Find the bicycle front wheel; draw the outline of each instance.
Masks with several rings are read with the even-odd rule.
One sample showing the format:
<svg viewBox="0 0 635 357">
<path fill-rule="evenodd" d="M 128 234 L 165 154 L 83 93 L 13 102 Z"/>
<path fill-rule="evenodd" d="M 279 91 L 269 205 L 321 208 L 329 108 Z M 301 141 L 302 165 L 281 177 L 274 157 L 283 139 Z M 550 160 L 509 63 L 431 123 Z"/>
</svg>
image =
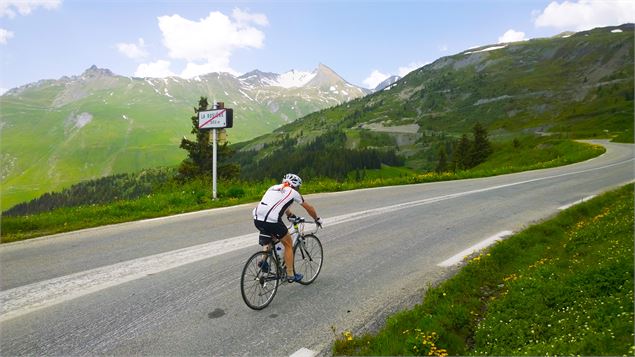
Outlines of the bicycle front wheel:
<svg viewBox="0 0 635 357">
<path fill-rule="evenodd" d="M 243 269 L 241 279 L 241 292 L 243 299 L 247 306 L 255 310 L 259 310 L 263 309 L 270 304 L 276 294 L 279 283 L 279 276 L 278 265 L 271 256 L 264 252 L 253 253 L 246 263 Z"/>
<path fill-rule="evenodd" d="M 300 283 L 304 285 L 311 284 L 317 277 L 321 270 L 323 262 L 323 249 L 320 240 L 313 234 L 308 234 L 300 238 L 299 238 L 294 248 L 294 270 L 298 273 L 305 275 L 304 276 Z"/>
</svg>

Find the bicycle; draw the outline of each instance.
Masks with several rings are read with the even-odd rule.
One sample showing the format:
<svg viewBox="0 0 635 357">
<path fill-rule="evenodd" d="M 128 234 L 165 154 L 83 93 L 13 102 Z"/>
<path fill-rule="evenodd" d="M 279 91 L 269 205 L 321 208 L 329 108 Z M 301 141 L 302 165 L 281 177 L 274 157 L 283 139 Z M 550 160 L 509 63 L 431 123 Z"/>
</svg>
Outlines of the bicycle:
<svg viewBox="0 0 635 357">
<path fill-rule="evenodd" d="M 266 235 L 269 241 L 267 250 L 254 253 L 247 261 L 242 271 L 241 280 L 241 292 L 243 299 L 247 306 L 255 310 L 261 310 L 268 306 L 276 294 L 279 285 L 287 283 L 286 267 L 284 263 L 284 258 L 277 253 L 276 244 L 280 242 L 278 238 Z M 292 218 L 289 228 L 293 239 L 294 267 L 295 272 L 303 274 L 303 278 L 299 283 L 303 285 L 308 285 L 314 282 L 321 270 L 323 262 L 323 249 L 320 241 L 315 234 L 318 228 L 316 222 L 308 221 L 301 217 Z M 305 233 L 305 223 L 316 224 L 316 229 Z"/>
</svg>

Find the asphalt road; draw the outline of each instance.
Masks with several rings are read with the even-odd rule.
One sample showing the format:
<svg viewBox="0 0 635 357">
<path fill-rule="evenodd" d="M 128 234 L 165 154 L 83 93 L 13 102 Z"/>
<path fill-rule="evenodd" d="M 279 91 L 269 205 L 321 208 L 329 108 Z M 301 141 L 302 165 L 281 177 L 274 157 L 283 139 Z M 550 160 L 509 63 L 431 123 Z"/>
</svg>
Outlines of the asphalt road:
<svg viewBox="0 0 635 357">
<path fill-rule="evenodd" d="M 262 311 L 251 311 L 242 301 L 239 285 L 242 266 L 250 254 L 259 249 L 251 218 L 252 204 L 74 232 L 0 246 L 0 355 L 224 355 L 290 355 L 302 348 L 328 355 L 335 331 L 371 329 L 381 324 L 389 313 L 418 302 L 424 287 L 455 272 L 458 266 L 441 266 L 462 251 L 504 231 L 515 231 L 555 214 L 564 206 L 633 181 L 635 174 L 633 145 L 604 143 L 608 153 L 589 161 L 563 167 L 488 178 L 311 195 L 305 197 L 325 220 L 325 228 L 317 233 L 324 245 L 325 264 L 319 278 L 310 286 L 283 285 L 271 305 Z"/>
</svg>

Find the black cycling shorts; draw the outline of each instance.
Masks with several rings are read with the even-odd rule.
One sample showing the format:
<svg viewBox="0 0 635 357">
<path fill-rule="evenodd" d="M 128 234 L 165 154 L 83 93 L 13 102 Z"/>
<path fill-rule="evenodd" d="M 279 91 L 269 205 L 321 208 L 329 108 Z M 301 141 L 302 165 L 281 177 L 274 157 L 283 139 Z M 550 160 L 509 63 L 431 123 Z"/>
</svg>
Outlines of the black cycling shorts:
<svg viewBox="0 0 635 357">
<path fill-rule="evenodd" d="M 257 220 L 254 220 L 254 224 L 261 234 L 259 238 L 259 244 L 264 246 L 270 242 L 270 238 L 263 237 L 263 234 L 269 236 L 273 235 L 279 239 L 283 238 L 288 232 L 288 230 L 286 226 L 283 222 L 279 221 L 275 223 L 266 222 Z"/>
</svg>

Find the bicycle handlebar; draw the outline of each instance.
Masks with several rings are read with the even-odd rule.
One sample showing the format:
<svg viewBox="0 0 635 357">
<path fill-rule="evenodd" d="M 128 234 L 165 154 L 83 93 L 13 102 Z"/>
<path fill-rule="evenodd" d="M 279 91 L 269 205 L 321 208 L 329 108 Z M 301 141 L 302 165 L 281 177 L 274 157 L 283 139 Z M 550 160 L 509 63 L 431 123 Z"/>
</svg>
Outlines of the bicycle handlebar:
<svg viewBox="0 0 635 357">
<path fill-rule="evenodd" d="M 297 216 L 293 218 L 289 218 L 289 220 L 291 223 L 292 224 L 291 227 L 294 227 L 302 223 L 314 224 L 316 225 L 316 229 L 313 231 L 311 232 L 313 233 L 317 232 L 318 229 L 322 227 L 318 225 L 316 221 L 308 221 L 303 217 L 297 217 Z"/>
</svg>

